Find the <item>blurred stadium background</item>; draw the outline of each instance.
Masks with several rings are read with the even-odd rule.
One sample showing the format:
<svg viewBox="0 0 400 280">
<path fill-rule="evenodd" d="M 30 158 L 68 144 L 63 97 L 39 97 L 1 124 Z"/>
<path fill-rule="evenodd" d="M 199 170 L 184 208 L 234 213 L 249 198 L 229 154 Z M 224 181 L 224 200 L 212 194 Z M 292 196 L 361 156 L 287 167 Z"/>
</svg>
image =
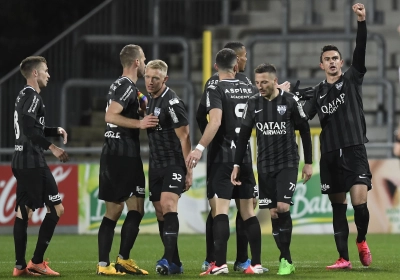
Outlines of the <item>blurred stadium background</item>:
<svg viewBox="0 0 400 280">
<path fill-rule="evenodd" d="M 112 81 L 122 73 L 118 55 L 122 47 L 128 43 L 141 44 L 148 60 L 160 58 L 169 64 L 169 84 L 185 101 L 191 120 L 192 143 L 196 144 L 200 136 L 194 117 L 203 88 L 204 80 L 211 75 L 214 55 L 227 41 L 243 41 L 248 51 L 247 74 L 253 79 L 252 69 L 261 62 L 270 62 L 277 66 L 281 83 L 286 80 L 294 84 L 299 78 L 304 86 L 312 86 L 325 78 L 319 67 L 320 48 L 327 43 L 336 44 L 341 51 L 345 62 L 344 70 L 350 65 L 355 42 L 356 22 L 351 7 L 356 1 L 348 0 L 148 0 L 60 1 L 52 1 L 52 7 L 45 1 L 20 1 L 20 5 L 2 0 L 0 15 L 9 20 L 1 26 L 4 31 L 0 37 L 0 45 L 8 47 L 1 52 L 0 107 L 0 233 L 10 233 L 14 215 L 15 183 L 9 166 L 14 144 L 13 113 L 15 97 L 24 84 L 17 65 L 28 55 L 41 55 L 47 58 L 51 78 L 48 87 L 42 92 L 47 114 L 46 124 L 50 126 L 62 126 L 69 132 L 69 141 L 65 148 L 73 161 L 68 165 L 57 164 L 49 154 L 48 160 L 59 184 L 67 211 L 57 232 L 95 233 L 105 207 L 97 199 L 98 162 L 103 140 L 104 126 L 105 95 Z M 397 124 L 399 83 L 400 39 L 396 28 L 399 24 L 400 0 L 359 0 L 366 5 L 368 36 L 366 64 L 368 71 L 365 77 L 363 97 L 370 143 L 366 144 L 374 177 L 374 189 L 370 194 L 372 206 L 376 214 L 371 215 L 371 232 L 400 232 L 399 164 L 392 154 L 394 131 Z M 292 210 L 297 233 L 331 233 L 331 209 L 328 201 L 319 194 L 319 145 L 318 141 L 319 123 L 316 119 L 311 121 L 314 138 L 314 177 L 306 186 L 299 182 L 296 208 Z M 197 167 L 193 189 L 182 197 L 180 217 L 188 221 L 183 232 L 202 232 L 207 205 L 205 197 L 205 165 Z M 146 201 L 147 215 L 143 221 L 144 231 L 153 232 L 158 231 L 152 206 Z M 142 158 L 147 161 L 148 149 L 146 132 L 142 132 Z M 270 232 L 267 214 L 259 213 L 259 217 L 266 221 L 262 232 Z M 38 211 L 32 224 L 36 225 L 42 216 Z M 49 24 L 55 26 L 50 32 L 43 32 Z M 143 81 L 138 81 L 138 87 L 144 91 Z M 352 209 L 349 205 L 349 219 L 352 219 Z"/>
</svg>

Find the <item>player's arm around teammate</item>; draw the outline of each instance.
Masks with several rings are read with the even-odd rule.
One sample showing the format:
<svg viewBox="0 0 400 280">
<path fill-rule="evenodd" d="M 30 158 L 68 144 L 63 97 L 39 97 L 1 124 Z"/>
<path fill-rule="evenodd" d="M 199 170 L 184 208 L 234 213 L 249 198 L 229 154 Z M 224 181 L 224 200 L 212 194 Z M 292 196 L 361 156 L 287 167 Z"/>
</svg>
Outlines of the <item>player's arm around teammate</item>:
<svg viewBox="0 0 400 280">
<path fill-rule="evenodd" d="M 148 275 L 148 272 L 138 267 L 134 260 L 130 258 L 130 254 L 138 235 L 140 223 L 144 214 L 145 184 L 145 178 L 143 170 L 143 165 L 140 154 L 139 130 L 157 126 L 158 118 L 152 115 L 146 116 L 140 121 L 139 110 L 140 104 L 138 98 L 138 90 L 135 84 L 139 77 L 143 77 L 145 65 L 145 56 L 141 47 L 137 45 L 127 45 L 120 51 L 120 61 L 123 69 L 122 74 L 110 87 L 107 97 L 107 104 L 105 117 L 106 129 L 104 136 L 104 143 L 100 160 L 99 191 L 98 199 L 105 201 L 106 211 L 98 231 L 98 252 L 99 261 L 97 267 L 97 274 L 105 275 L 136 274 Z M 119 253 L 116 259 L 115 266 L 111 265 L 109 254 L 111 250 L 116 224 L 122 213 L 125 204 L 128 210 L 121 229 L 121 239 Z"/>
</svg>

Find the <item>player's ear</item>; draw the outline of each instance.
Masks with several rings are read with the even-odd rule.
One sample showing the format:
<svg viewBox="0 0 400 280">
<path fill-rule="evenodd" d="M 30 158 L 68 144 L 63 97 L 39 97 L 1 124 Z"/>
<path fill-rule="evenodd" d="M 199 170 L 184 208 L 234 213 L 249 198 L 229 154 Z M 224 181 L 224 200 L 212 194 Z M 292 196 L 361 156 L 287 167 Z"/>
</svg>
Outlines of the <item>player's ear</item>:
<svg viewBox="0 0 400 280">
<path fill-rule="evenodd" d="M 214 64 L 214 68 L 217 72 L 218 71 L 218 67 L 216 63 Z"/>
<path fill-rule="evenodd" d="M 322 70 L 325 70 L 323 64 L 324 63 L 320 63 L 319 65 Z"/>
<path fill-rule="evenodd" d="M 235 73 L 238 73 L 239 72 L 239 68 L 238 63 L 236 63 L 233 70 L 234 70 Z"/>
<path fill-rule="evenodd" d="M 166 83 L 169 78 L 169 76 L 166 76 L 164 79 L 163 83 Z"/>
</svg>

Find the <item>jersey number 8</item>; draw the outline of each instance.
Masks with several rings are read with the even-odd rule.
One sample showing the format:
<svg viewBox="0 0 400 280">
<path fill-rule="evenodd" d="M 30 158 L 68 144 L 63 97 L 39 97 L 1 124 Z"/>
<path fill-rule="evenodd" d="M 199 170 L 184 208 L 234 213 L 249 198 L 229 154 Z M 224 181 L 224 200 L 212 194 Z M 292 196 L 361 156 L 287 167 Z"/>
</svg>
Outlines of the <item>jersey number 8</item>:
<svg viewBox="0 0 400 280">
<path fill-rule="evenodd" d="M 14 125 L 15 135 L 16 139 L 19 139 L 20 135 L 20 129 L 18 121 L 18 113 L 16 110 L 14 113 Z"/>
</svg>

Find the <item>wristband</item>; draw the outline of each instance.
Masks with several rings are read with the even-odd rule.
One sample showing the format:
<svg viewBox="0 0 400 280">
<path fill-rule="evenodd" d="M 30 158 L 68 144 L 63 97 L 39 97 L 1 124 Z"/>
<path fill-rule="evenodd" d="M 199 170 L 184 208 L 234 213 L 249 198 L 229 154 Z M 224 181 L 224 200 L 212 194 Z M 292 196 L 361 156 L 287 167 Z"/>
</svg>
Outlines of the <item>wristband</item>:
<svg viewBox="0 0 400 280">
<path fill-rule="evenodd" d="M 197 144 L 196 149 L 201 150 L 199 151 L 203 152 L 205 148 L 203 145 L 199 144 Z"/>
<path fill-rule="evenodd" d="M 240 169 L 240 165 L 236 164 L 234 164 L 234 167 L 239 167 Z"/>
</svg>

